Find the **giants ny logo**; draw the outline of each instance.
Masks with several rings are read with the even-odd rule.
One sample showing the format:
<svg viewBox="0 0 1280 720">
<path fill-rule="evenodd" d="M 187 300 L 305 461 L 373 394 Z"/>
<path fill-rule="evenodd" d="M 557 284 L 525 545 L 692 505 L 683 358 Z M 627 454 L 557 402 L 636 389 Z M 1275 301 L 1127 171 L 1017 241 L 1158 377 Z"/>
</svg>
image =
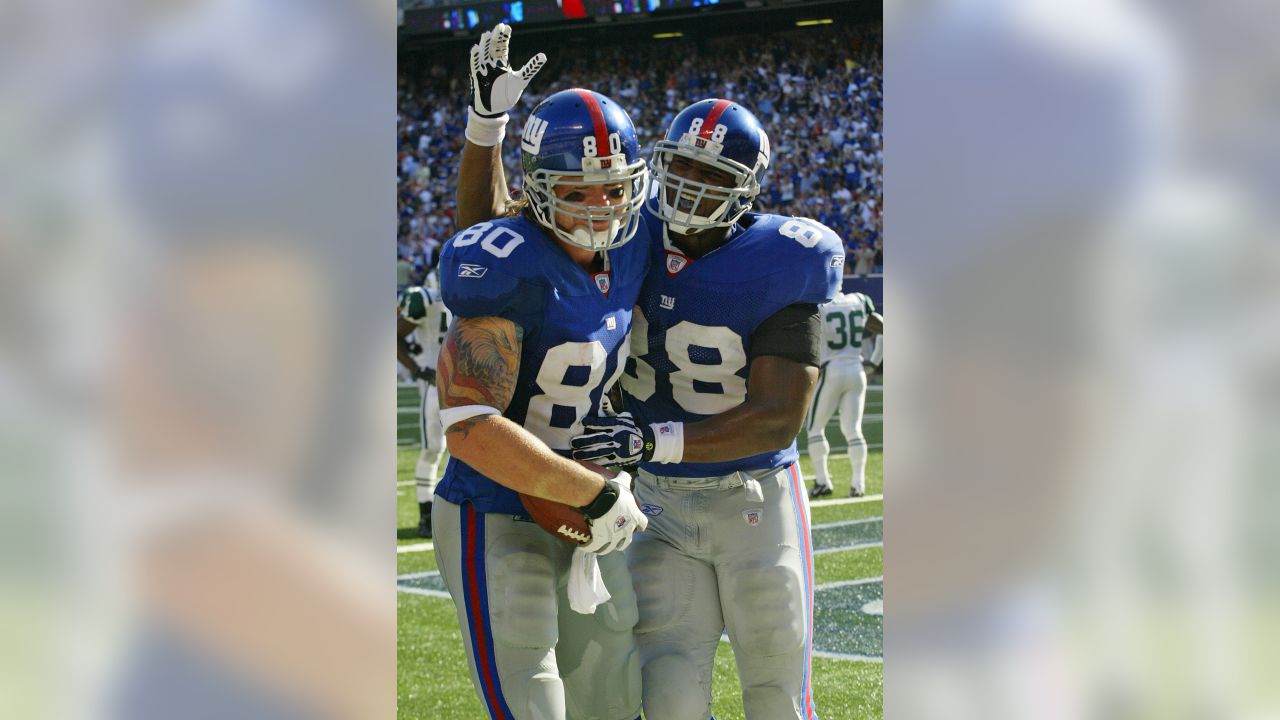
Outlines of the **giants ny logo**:
<svg viewBox="0 0 1280 720">
<path fill-rule="evenodd" d="M 540 150 L 540 146 L 548 125 L 547 121 L 541 119 L 536 117 L 530 117 L 525 126 L 522 136 L 522 148 L 532 154 L 537 155 Z"/>
<path fill-rule="evenodd" d="M 660 305 L 662 309 L 667 310 L 671 310 L 674 308 L 675 300 L 672 296 L 660 295 Z"/>
</svg>

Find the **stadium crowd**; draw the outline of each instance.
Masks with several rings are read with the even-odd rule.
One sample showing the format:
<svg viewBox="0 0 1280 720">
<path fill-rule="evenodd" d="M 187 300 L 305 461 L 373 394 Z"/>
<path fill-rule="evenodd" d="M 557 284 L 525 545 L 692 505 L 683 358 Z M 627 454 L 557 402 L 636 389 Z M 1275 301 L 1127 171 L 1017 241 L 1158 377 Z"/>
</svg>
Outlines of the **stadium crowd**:
<svg viewBox="0 0 1280 720">
<path fill-rule="evenodd" d="M 827 26 L 758 36 L 722 36 L 702 42 L 668 41 L 634 45 L 587 46 L 559 52 L 548 46 L 549 60 L 513 112 L 502 153 L 514 194 L 519 188 L 519 137 L 528 111 L 549 94 L 570 87 L 585 87 L 607 94 L 623 105 L 634 121 L 645 157 L 676 113 L 688 103 L 707 97 L 725 97 L 752 109 L 769 131 L 774 153 L 764 189 L 756 204 L 757 210 L 814 218 L 843 236 L 848 249 L 847 274 L 866 274 L 882 269 L 882 56 L 880 27 Z M 453 195 L 466 115 L 465 54 L 453 66 L 430 65 L 418 72 L 402 71 L 398 79 L 398 198 L 400 275 L 418 283 L 435 263 L 439 246 L 455 232 Z M 518 66 L 528 58 L 515 54 L 511 61 Z"/>
</svg>

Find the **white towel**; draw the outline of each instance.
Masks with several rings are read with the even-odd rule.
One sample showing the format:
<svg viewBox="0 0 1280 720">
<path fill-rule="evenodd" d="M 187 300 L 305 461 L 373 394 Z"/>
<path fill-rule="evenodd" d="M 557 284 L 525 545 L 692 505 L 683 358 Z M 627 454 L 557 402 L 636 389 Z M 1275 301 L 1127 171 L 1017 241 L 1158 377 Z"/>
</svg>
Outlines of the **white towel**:
<svg viewBox="0 0 1280 720">
<path fill-rule="evenodd" d="M 611 596 L 604 584 L 598 564 L 598 554 L 579 547 L 573 553 L 568 583 L 568 595 L 571 608 L 581 614 L 593 614 L 599 605 L 609 600 Z"/>
</svg>

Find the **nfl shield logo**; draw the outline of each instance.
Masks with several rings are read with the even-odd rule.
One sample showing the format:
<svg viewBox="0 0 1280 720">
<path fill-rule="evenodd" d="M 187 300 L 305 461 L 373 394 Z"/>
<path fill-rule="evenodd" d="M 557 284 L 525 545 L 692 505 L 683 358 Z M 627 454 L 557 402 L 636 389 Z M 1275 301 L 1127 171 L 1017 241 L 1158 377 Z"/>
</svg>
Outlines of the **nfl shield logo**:
<svg viewBox="0 0 1280 720">
<path fill-rule="evenodd" d="M 595 283 L 602 294 L 608 295 L 610 288 L 610 275 L 606 272 L 603 272 L 594 274 L 593 277 Z"/>
<path fill-rule="evenodd" d="M 674 275 L 684 269 L 688 263 L 688 258 L 677 253 L 668 253 L 667 260 L 667 270 L 670 275 Z"/>
<path fill-rule="evenodd" d="M 750 526 L 757 526 L 760 524 L 762 511 L 758 510 L 748 510 L 743 513 L 744 521 Z"/>
</svg>

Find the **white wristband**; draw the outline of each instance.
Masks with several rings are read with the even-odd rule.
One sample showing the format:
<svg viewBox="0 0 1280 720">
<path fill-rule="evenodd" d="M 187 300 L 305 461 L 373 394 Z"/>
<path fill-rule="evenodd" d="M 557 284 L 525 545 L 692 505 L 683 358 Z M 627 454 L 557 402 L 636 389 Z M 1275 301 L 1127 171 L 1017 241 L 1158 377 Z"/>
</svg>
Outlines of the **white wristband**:
<svg viewBox="0 0 1280 720">
<path fill-rule="evenodd" d="M 483 415 L 501 415 L 500 411 L 490 406 L 478 405 L 470 405 L 458 407 L 440 409 L 440 417 L 442 429 L 446 430 L 454 424 L 471 418 Z"/>
<path fill-rule="evenodd" d="M 654 441 L 653 457 L 649 461 L 657 463 L 678 463 L 682 460 L 684 449 L 683 426 L 682 422 L 651 423 L 650 428 L 653 433 Z"/>
<path fill-rule="evenodd" d="M 468 108 L 468 119 L 465 129 L 465 138 L 477 146 L 490 147 L 500 144 L 505 136 L 505 130 L 509 117 L 506 113 L 496 117 L 490 118 L 483 117 L 476 113 L 473 108 Z"/>
</svg>

